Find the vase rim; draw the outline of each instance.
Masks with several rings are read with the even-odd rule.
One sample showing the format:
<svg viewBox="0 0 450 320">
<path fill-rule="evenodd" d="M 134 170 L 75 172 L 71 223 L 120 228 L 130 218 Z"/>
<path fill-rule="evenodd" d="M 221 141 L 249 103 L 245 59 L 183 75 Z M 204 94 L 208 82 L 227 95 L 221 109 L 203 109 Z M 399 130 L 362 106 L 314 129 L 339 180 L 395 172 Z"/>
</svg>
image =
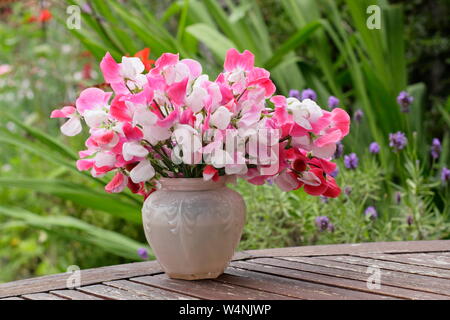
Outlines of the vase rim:
<svg viewBox="0 0 450 320">
<path fill-rule="evenodd" d="M 230 177 L 224 176 L 220 176 L 217 182 L 212 180 L 206 181 L 202 178 L 163 178 L 159 179 L 160 186 L 159 189 L 161 190 L 184 191 L 203 191 L 216 189 L 225 187 L 225 185 L 228 181 Z"/>
</svg>

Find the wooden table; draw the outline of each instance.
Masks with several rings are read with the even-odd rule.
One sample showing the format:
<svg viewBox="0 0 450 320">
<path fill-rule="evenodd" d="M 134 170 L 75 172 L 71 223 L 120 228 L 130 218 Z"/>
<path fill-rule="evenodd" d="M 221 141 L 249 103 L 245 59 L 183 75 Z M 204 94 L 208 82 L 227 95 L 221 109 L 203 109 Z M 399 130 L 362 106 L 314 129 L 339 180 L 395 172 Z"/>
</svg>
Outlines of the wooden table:
<svg viewBox="0 0 450 320">
<path fill-rule="evenodd" d="M 81 271 L 81 286 L 73 290 L 67 289 L 68 273 L 17 281 L 0 285 L 0 298 L 11 300 L 32 300 L 39 299 L 52 300 L 75 299 L 188 299 L 268 299 L 273 300 L 296 299 L 450 299 L 450 241 L 391 242 L 295 247 L 279 249 L 256 250 L 237 253 L 224 275 L 214 280 L 189 281 L 168 279 L 164 274 L 156 261 L 135 263 L 85 270 Z M 377 287 L 377 276 L 380 281 Z"/>
</svg>

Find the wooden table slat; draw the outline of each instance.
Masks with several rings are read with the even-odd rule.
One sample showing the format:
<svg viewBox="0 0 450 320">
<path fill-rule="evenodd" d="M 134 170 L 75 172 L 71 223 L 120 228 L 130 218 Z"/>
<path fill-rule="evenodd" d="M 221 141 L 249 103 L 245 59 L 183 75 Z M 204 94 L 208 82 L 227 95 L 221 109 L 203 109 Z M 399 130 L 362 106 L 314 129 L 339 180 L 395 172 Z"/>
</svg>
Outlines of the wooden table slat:
<svg viewBox="0 0 450 320">
<path fill-rule="evenodd" d="M 405 272 L 407 273 L 424 275 L 433 277 L 446 279 L 450 279 L 450 270 L 446 270 L 431 268 L 432 267 L 419 266 L 401 263 L 368 258 L 364 258 L 356 256 L 327 256 L 323 259 L 328 259 L 336 261 L 341 261 L 356 264 L 368 266 L 376 266 L 380 268 L 389 270 Z"/>
<path fill-rule="evenodd" d="M 59 290 L 51 291 L 50 293 L 57 296 L 61 297 L 65 299 L 74 300 L 102 300 L 101 298 L 91 295 L 75 290 L 71 290 L 67 289 L 69 290 Z"/>
<path fill-rule="evenodd" d="M 264 273 L 231 267 L 227 269 L 226 273 L 217 279 L 226 283 L 237 284 L 250 288 L 289 296 L 300 299 L 311 300 L 334 300 L 373 299 L 373 295 L 362 292 L 304 281 L 296 279 L 291 279 Z"/>
<path fill-rule="evenodd" d="M 283 267 L 264 264 L 255 262 L 252 260 L 251 262 L 243 261 L 233 262 L 232 266 L 243 269 L 277 275 L 289 278 L 312 282 L 330 286 L 333 286 L 363 292 L 370 296 L 370 298 L 375 300 L 384 299 L 399 299 L 399 298 L 386 295 L 369 290 L 364 282 L 357 280 L 345 279 L 341 279 L 325 275 L 318 276 L 314 273 L 301 271 Z"/>
<path fill-rule="evenodd" d="M 433 268 L 443 269 L 449 271 L 450 271 L 450 257 L 440 256 L 437 254 L 432 255 L 428 253 L 421 253 L 419 254 L 400 254 L 396 255 L 390 254 L 358 254 L 355 256 L 366 258 L 396 262 L 407 264 L 422 266 Z"/>
<path fill-rule="evenodd" d="M 165 275 L 152 276 L 141 277 L 130 279 L 133 281 L 180 293 L 185 294 L 202 299 L 212 300 L 216 299 L 235 300 L 259 300 L 263 299 L 276 300 L 288 300 L 292 298 L 272 293 L 265 292 L 229 284 L 225 284 L 221 282 L 212 280 L 205 280 L 191 281 L 170 279 Z"/>
<path fill-rule="evenodd" d="M 23 298 L 27 300 L 67 300 L 63 298 L 49 293 L 36 293 L 32 294 L 22 295 L 22 299 Z"/>
<path fill-rule="evenodd" d="M 424 276 L 417 277 L 407 273 L 397 272 L 380 269 L 380 281 L 382 286 L 389 286 L 391 291 L 394 291 L 406 298 L 413 299 L 450 299 L 450 282 L 442 279 L 437 279 L 432 277 Z M 318 273 L 365 281 L 371 275 L 367 273 L 367 267 L 327 260 L 315 257 L 287 257 L 282 259 L 314 266 L 313 270 Z"/>
<path fill-rule="evenodd" d="M 134 294 L 144 296 L 149 299 L 156 300 L 196 300 L 198 299 L 186 295 L 174 292 L 168 291 L 142 284 L 126 280 L 119 280 L 115 281 L 106 282 L 103 284 L 113 287 L 132 292 Z"/>
</svg>

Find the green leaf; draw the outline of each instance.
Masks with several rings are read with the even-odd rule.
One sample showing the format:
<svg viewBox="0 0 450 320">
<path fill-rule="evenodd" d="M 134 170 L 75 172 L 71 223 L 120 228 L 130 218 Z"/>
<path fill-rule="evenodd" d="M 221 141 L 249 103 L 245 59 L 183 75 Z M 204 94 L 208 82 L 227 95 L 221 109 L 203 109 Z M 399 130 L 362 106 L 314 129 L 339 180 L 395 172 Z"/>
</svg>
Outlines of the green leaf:
<svg viewBox="0 0 450 320">
<path fill-rule="evenodd" d="M 264 68 L 271 69 L 275 67 L 280 63 L 281 63 L 285 55 L 291 51 L 297 48 L 307 40 L 308 40 L 313 33 L 315 31 L 321 26 L 320 22 L 316 21 L 311 23 L 299 30 L 283 43 L 274 53 L 271 58 L 267 60 L 264 64 Z"/>
<path fill-rule="evenodd" d="M 191 34 L 199 40 L 203 42 L 214 54 L 217 58 L 223 60 L 225 56 L 227 50 L 231 48 L 236 48 L 235 44 L 227 38 L 223 36 L 220 32 L 205 24 L 201 23 L 197 24 L 191 25 L 185 30 Z"/>
</svg>

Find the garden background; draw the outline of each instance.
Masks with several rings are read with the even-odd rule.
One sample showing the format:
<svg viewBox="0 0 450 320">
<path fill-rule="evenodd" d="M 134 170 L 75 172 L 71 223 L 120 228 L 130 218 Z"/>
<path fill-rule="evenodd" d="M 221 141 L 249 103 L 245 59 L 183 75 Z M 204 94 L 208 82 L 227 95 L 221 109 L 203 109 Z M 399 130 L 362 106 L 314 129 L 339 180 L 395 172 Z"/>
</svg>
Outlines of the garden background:
<svg viewBox="0 0 450 320">
<path fill-rule="evenodd" d="M 111 195 L 103 191 L 106 179 L 95 179 L 75 169 L 75 159 L 85 137 L 67 139 L 60 134 L 58 121 L 49 119 L 50 110 L 73 104 L 76 97 L 83 88 L 104 83 L 97 64 L 108 50 L 117 59 L 123 55 L 133 55 L 145 48 L 150 48 L 150 59 L 156 60 L 162 52 L 180 53 L 181 58 L 197 58 L 210 75 L 218 74 L 227 48 L 248 49 L 256 55 L 256 64 L 269 70 L 280 94 L 312 95 L 322 107 L 338 105 L 353 116 L 351 132 L 335 154 L 340 170 L 334 173 L 344 192 L 338 199 L 312 198 L 299 191 L 285 193 L 270 184 L 255 187 L 242 180 L 234 187 L 244 195 L 248 209 L 247 222 L 239 250 L 334 243 L 431 239 L 450 239 L 450 151 L 450 64 L 449 23 L 450 5 L 449 1 L 325 0 L 184 0 L 178 1 L 126 0 L 1 1 L 0 7 L 0 282 L 65 271 L 69 265 L 77 265 L 82 269 L 154 258 L 143 234 L 140 214 L 141 198 L 130 193 Z M 367 24 L 369 5 L 379 5 L 381 21 L 380 29 L 368 29 Z M 76 28 L 78 11 L 81 15 L 80 28 Z"/>
</svg>

